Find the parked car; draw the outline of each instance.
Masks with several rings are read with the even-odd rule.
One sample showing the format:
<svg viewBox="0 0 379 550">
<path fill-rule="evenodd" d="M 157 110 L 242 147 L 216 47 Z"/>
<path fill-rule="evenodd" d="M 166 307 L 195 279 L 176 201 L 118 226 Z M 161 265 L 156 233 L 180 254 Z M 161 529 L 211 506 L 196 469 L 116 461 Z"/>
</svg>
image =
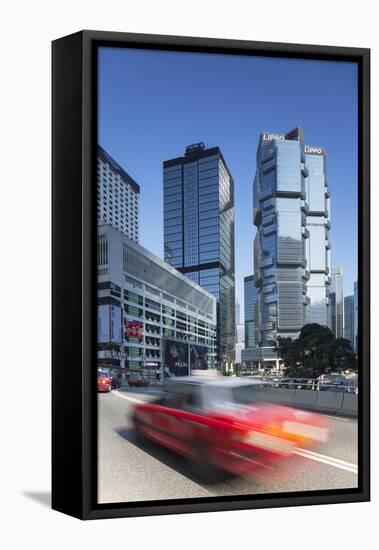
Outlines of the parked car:
<svg viewBox="0 0 379 550">
<path fill-rule="evenodd" d="M 270 393 L 262 382 L 236 378 L 219 377 L 214 380 L 204 377 L 185 377 L 169 382 L 161 396 L 152 401 L 136 405 L 133 414 L 133 419 L 136 430 L 142 437 L 150 439 L 186 457 L 195 468 L 202 480 L 206 482 L 218 480 L 226 475 L 249 475 L 259 470 L 267 472 L 275 462 L 293 457 L 297 447 L 305 448 L 328 440 L 328 420 L 319 414 L 302 411 L 268 402 Z"/>
<path fill-rule="evenodd" d="M 108 373 L 107 373 L 103 371 L 98 371 L 97 376 L 97 388 L 98 392 L 110 392 L 112 387 L 111 379 Z"/>
</svg>

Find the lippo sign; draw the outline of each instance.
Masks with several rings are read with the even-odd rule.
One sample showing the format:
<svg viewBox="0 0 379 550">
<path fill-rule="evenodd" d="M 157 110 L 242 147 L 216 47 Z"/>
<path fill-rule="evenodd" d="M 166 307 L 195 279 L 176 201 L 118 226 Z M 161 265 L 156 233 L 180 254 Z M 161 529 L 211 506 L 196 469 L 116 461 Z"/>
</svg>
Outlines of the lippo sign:
<svg viewBox="0 0 379 550">
<path fill-rule="evenodd" d="M 285 135 L 283 134 L 279 134 L 263 133 L 262 138 L 263 141 L 270 141 L 274 140 L 276 141 L 281 140 L 285 140 Z"/>
<path fill-rule="evenodd" d="M 320 147 L 311 146 L 305 145 L 304 148 L 305 153 L 308 154 L 322 155 L 323 153 L 323 149 Z"/>
</svg>

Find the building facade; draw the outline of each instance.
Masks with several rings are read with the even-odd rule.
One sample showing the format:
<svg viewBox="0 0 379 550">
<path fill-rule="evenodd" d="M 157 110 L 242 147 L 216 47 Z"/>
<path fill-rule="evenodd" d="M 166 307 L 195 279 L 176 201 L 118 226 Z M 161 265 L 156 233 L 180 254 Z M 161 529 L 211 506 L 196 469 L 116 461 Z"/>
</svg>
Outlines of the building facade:
<svg viewBox="0 0 379 550">
<path fill-rule="evenodd" d="M 241 320 L 240 315 L 241 311 L 240 310 L 240 305 L 238 301 L 236 299 L 235 304 L 235 322 L 236 326 L 241 324 Z"/>
<path fill-rule="evenodd" d="M 253 188 L 253 216 L 257 231 L 254 243 L 254 281 L 257 288 L 257 302 L 255 319 L 257 348 L 253 351 L 253 359 L 278 369 L 278 362 L 272 348 L 279 337 L 297 338 L 302 327 L 309 321 L 329 325 L 329 278 L 330 246 L 328 237 L 329 221 L 329 196 L 325 165 L 326 153 L 322 148 L 305 145 L 302 129 L 296 128 L 287 134 L 261 134 L 257 152 L 257 167 Z"/>
<path fill-rule="evenodd" d="M 102 147 L 98 146 L 97 159 L 97 218 L 98 224 L 105 223 L 112 225 L 122 233 L 138 243 L 139 240 L 139 201 L 140 187 L 126 171 L 117 164 L 114 160 Z"/>
<path fill-rule="evenodd" d="M 244 277 L 244 348 L 241 353 L 241 358 L 243 369 L 246 370 L 251 371 L 255 365 L 254 364 L 254 357 L 256 361 L 257 359 L 255 356 L 257 352 L 252 348 L 256 348 L 256 328 L 255 320 L 257 305 L 258 290 L 254 281 L 254 275 Z"/>
<path fill-rule="evenodd" d="M 245 328 L 244 340 L 245 348 L 250 348 L 254 347 L 256 343 L 254 319 L 255 315 L 255 310 L 257 299 L 258 290 L 255 286 L 254 280 L 254 276 L 252 275 L 244 278 L 244 330 Z"/>
<path fill-rule="evenodd" d="M 344 297 L 344 338 L 350 341 L 354 349 L 355 348 L 354 327 L 354 295 Z"/>
<path fill-rule="evenodd" d="M 240 365 L 242 360 L 242 352 L 244 348 L 244 323 L 239 323 L 237 324 L 236 325 L 236 334 L 235 355 L 235 363 L 236 365 Z"/>
<path fill-rule="evenodd" d="M 336 267 L 337 268 L 332 268 L 330 293 L 331 309 L 331 329 L 336 338 L 343 338 L 344 314 L 343 278 L 343 272 L 342 268 Z"/>
<path fill-rule="evenodd" d="M 358 312 L 359 304 L 358 283 L 358 281 L 355 281 L 354 284 L 354 348 L 355 352 L 358 352 L 358 339 L 359 319 Z"/>
<path fill-rule="evenodd" d="M 112 370 L 126 378 L 130 376 L 141 376 L 151 383 L 161 380 L 166 376 L 186 375 L 194 368 L 215 368 L 216 318 L 216 300 L 213 296 L 169 265 L 111 226 L 102 223 L 98 228 L 98 367 Z"/>
<path fill-rule="evenodd" d="M 306 254 L 306 269 L 309 274 L 306 284 L 306 292 L 309 303 L 306 307 L 306 323 L 315 323 L 330 327 L 329 289 L 331 281 L 331 247 L 329 239 L 330 217 L 330 197 L 326 169 L 326 155 L 324 149 L 317 147 L 312 147 L 305 145 L 305 165 L 307 173 L 305 179 L 305 188 L 306 238 L 305 242 Z"/>
<path fill-rule="evenodd" d="M 234 184 L 232 176 L 218 147 L 206 149 L 203 143 L 187 146 L 184 156 L 163 162 L 164 177 L 164 259 L 191 280 L 212 294 L 217 299 L 217 368 L 225 370 L 231 366 L 235 358 L 235 280 L 234 237 Z"/>
</svg>

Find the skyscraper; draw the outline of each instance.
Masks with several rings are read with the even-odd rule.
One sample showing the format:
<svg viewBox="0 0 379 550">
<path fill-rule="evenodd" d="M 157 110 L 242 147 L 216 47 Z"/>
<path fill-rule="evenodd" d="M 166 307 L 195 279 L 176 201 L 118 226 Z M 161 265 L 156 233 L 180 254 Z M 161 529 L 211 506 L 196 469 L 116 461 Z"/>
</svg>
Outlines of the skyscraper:
<svg viewBox="0 0 379 550">
<path fill-rule="evenodd" d="M 102 147 L 98 146 L 97 161 L 97 215 L 98 223 L 106 223 L 111 225 L 116 229 L 136 242 L 139 242 L 139 208 L 138 203 L 139 199 L 140 187 L 133 179 Z"/>
<path fill-rule="evenodd" d="M 353 347 L 355 347 L 354 340 L 354 295 L 344 297 L 344 338 L 350 341 Z"/>
<path fill-rule="evenodd" d="M 240 305 L 238 301 L 236 299 L 235 304 L 235 321 L 236 325 L 239 325 L 240 323 Z"/>
<path fill-rule="evenodd" d="M 241 353 L 244 348 L 244 337 L 245 339 L 244 330 L 244 323 L 241 323 L 240 314 L 240 304 L 236 299 L 235 306 L 235 332 L 236 336 L 235 341 L 235 364 L 241 364 Z"/>
<path fill-rule="evenodd" d="M 358 281 L 355 281 L 354 284 L 354 343 L 354 349 L 357 353 L 358 349 L 358 328 L 359 323 L 358 314 Z"/>
<path fill-rule="evenodd" d="M 324 326 L 329 326 L 330 322 L 329 305 L 329 296 L 331 257 L 331 247 L 328 233 L 330 226 L 330 198 L 326 170 L 326 155 L 323 149 L 305 145 L 305 165 L 307 173 L 305 180 L 305 187 L 306 239 L 305 243 L 307 264 L 306 268 L 309 273 L 309 278 L 307 282 L 307 296 L 310 301 L 306 308 L 306 323 L 317 323 Z"/>
<path fill-rule="evenodd" d="M 326 154 L 322 148 L 305 145 L 302 129 L 296 128 L 287 134 L 262 133 L 257 150 L 257 168 L 253 189 L 254 203 L 253 216 L 257 231 L 254 243 L 254 278 L 258 293 L 255 322 L 258 348 L 254 353 L 254 359 L 272 365 L 276 364 L 273 346 L 278 337 L 297 338 L 303 325 L 311 321 L 328 325 L 329 247 L 328 235 L 329 223 L 328 205 L 329 197 L 325 166 Z"/>
<path fill-rule="evenodd" d="M 244 311 L 245 333 L 245 348 L 252 348 L 255 344 L 255 333 L 254 320 L 255 306 L 257 298 L 257 289 L 254 283 L 254 276 L 252 275 L 244 278 Z"/>
<path fill-rule="evenodd" d="M 343 338 L 343 315 L 344 317 L 343 308 L 344 303 L 343 298 L 343 272 L 342 268 L 337 267 L 332 269 L 331 284 L 330 290 L 331 308 L 331 329 L 336 338 Z"/>
<path fill-rule="evenodd" d="M 203 143 L 187 146 L 184 156 L 168 160 L 163 163 L 164 175 L 164 259 L 196 283 L 214 295 L 217 300 L 217 363 L 219 368 L 225 368 L 226 363 L 230 364 L 234 360 L 235 338 L 235 276 L 234 253 L 234 184 L 232 176 L 218 146 L 206 149 Z"/>
</svg>

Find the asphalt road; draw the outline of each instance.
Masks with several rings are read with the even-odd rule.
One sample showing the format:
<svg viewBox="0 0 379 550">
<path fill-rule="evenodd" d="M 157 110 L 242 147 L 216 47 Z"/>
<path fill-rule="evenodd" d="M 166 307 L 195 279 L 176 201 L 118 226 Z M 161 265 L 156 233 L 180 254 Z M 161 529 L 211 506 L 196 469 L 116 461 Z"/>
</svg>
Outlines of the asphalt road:
<svg viewBox="0 0 379 550">
<path fill-rule="evenodd" d="M 237 478 L 214 485 L 202 485 L 191 474 L 185 460 L 164 448 L 152 443 L 141 443 L 133 428 L 130 417 L 135 401 L 145 401 L 151 399 L 151 391 L 144 389 L 119 389 L 106 394 L 99 394 L 99 436 L 98 503 L 131 502 L 135 501 L 218 496 L 225 495 L 242 495 L 296 491 L 306 491 L 343 488 L 353 488 L 357 486 L 357 420 L 338 417 L 329 417 L 332 430 L 331 440 L 313 453 L 299 451 L 296 461 L 277 472 L 270 474 L 269 479 L 251 480 Z"/>
</svg>

